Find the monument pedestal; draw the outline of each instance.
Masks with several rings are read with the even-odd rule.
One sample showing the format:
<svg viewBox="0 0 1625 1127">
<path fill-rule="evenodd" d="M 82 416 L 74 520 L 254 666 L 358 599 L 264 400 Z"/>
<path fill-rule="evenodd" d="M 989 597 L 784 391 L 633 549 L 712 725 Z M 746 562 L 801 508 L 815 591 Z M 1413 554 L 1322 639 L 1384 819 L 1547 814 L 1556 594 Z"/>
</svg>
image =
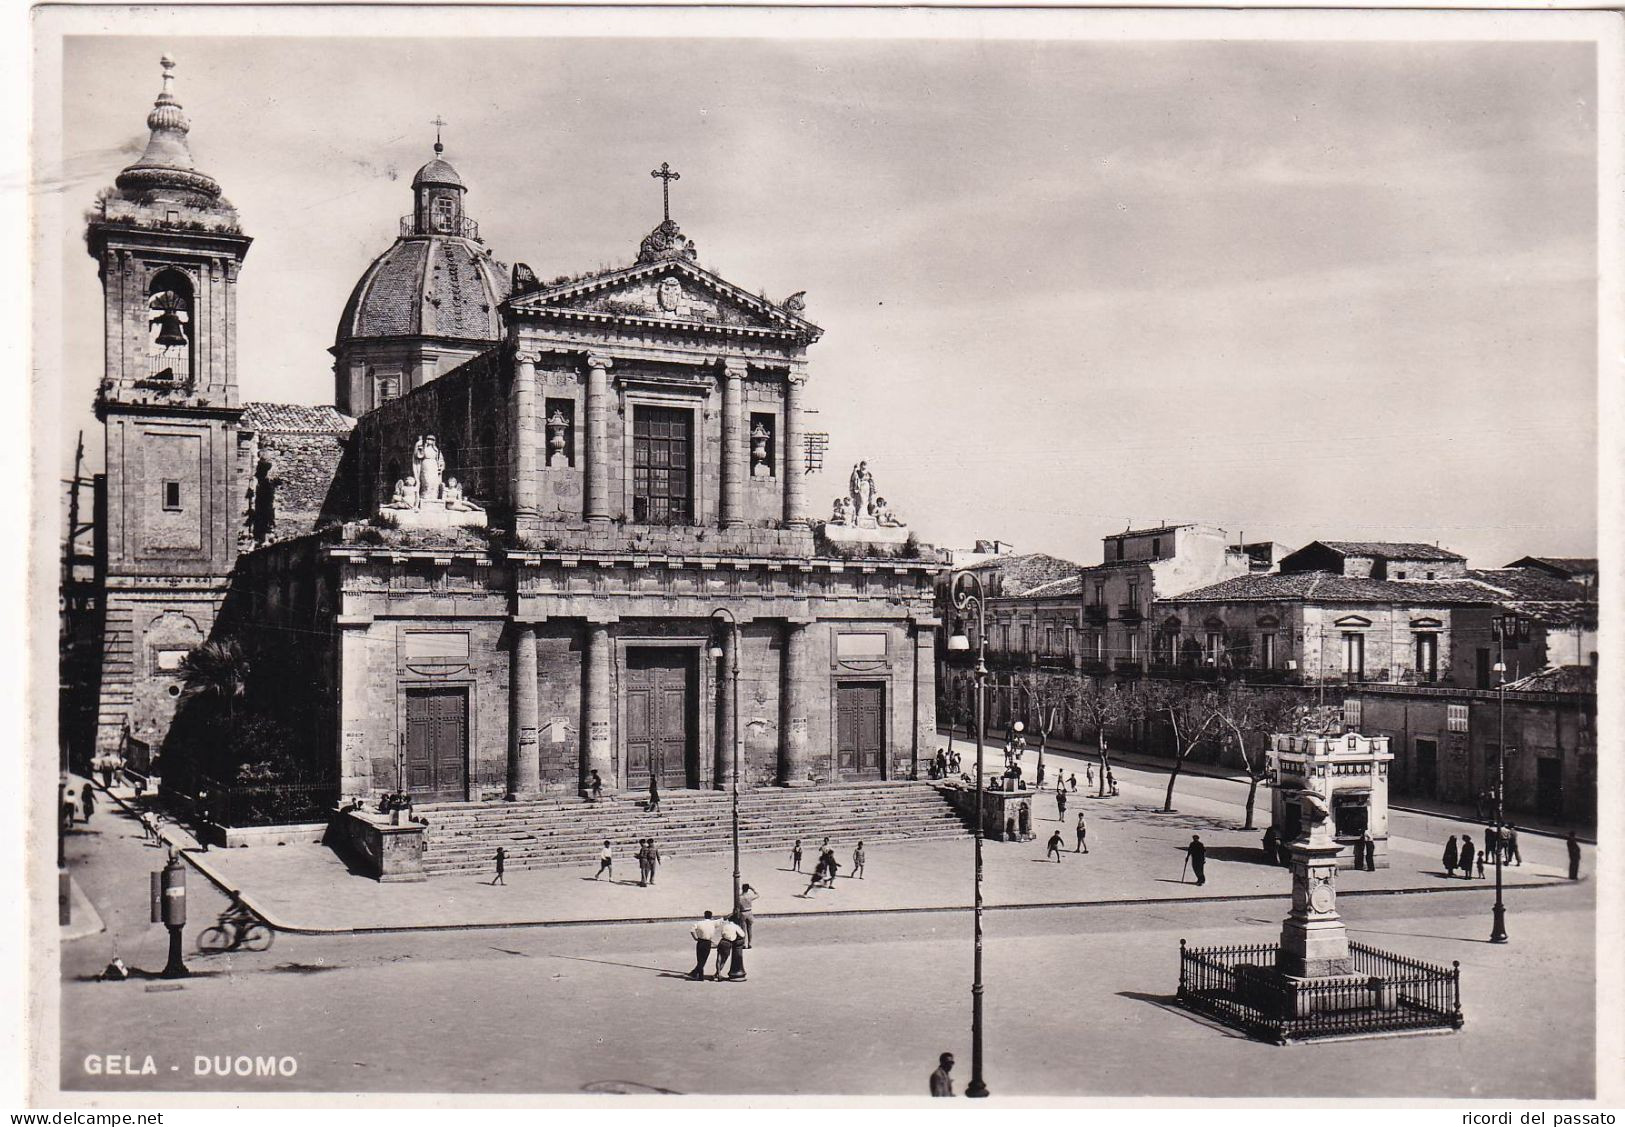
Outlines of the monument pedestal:
<svg viewBox="0 0 1625 1127">
<path fill-rule="evenodd" d="M 443 499 L 421 500 L 417 508 L 384 507 L 380 514 L 399 528 L 405 530 L 424 530 L 443 531 L 458 527 L 483 528 L 487 526 L 487 516 L 483 510 L 451 508 Z"/>
<path fill-rule="evenodd" d="M 822 528 L 825 539 L 831 544 L 847 546 L 868 545 L 902 546 L 907 542 L 910 532 L 906 527 L 871 524 L 867 526 L 826 523 Z"/>
<path fill-rule="evenodd" d="M 1290 844 L 1293 875 L 1292 911 L 1283 922 L 1277 969 L 1285 976 L 1311 978 L 1349 974 L 1353 970 L 1346 929 L 1335 905 L 1335 876 L 1341 848 L 1321 824 L 1316 826 L 1307 837 Z"/>
</svg>

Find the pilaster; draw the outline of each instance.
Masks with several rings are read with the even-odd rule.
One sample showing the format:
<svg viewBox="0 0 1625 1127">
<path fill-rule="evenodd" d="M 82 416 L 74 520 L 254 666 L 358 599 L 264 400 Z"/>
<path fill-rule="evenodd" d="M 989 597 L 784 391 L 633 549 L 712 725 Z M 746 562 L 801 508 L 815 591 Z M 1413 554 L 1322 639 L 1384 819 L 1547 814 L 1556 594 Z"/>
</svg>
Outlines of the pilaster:
<svg viewBox="0 0 1625 1127">
<path fill-rule="evenodd" d="M 584 683 L 582 695 L 584 718 L 584 756 L 581 774 L 583 791 L 590 787 L 591 771 L 597 770 L 606 788 L 613 789 L 617 784 L 613 768 L 612 727 L 613 704 L 610 681 L 611 649 L 608 625 L 590 621 L 587 626 Z"/>
<path fill-rule="evenodd" d="M 539 516 L 539 484 L 541 468 L 536 370 L 537 355 L 526 352 L 516 352 L 513 359 L 514 375 L 511 396 L 510 428 L 511 487 L 516 521 L 533 523 Z"/>
<path fill-rule="evenodd" d="M 793 787 L 812 785 L 812 766 L 808 735 L 809 718 L 812 707 L 812 691 L 808 681 L 813 672 L 810 631 L 806 620 L 786 620 L 783 654 L 783 683 L 780 697 L 784 701 L 779 778 L 780 785 Z"/>
</svg>

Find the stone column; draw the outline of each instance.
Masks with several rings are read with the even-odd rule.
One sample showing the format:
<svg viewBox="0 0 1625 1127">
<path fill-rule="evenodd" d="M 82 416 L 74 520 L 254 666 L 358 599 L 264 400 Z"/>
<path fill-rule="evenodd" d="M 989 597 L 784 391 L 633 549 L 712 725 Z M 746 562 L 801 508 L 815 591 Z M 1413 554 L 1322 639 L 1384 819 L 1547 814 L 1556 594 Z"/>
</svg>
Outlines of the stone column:
<svg viewBox="0 0 1625 1127">
<path fill-rule="evenodd" d="M 805 503 L 805 488 L 803 467 L 804 423 L 802 411 L 803 387 L 806 377 L 805 368 L 792 365 L 785 385 L 783 440 L 780 471 L 784 481 L 784 522 L 787 527 L 804 527 L 808 524 Z"/>
<path fill-rule="evenodd" d="M 611 656 L 609 633 L 606 623 L 590 622 L 587 627 L 585 664 L 582 695 L 584 718 L 584 755 L 581 777 L 583 788 L 588 787 L 591 770 L 597 769 L 607 791 L 615 788 L 611 735 L 613 707 L 610 682 Z"/>
<path fill-rule="evenodd" d="M 608 493 L 610 456 L 608 430 L 609 403 L 608 372 L 613 363 L 611 358 L 597 354 L 587 356 L 588 374 L 586 413 L 587 456 L 584 510 L 585 521 L 592 524 L 607 524 L 611 514 Z"/>
<path fill-rule="evenodd" d="M 744 523 L 744 478 L 747 462 L 747 440 L 743 404 L 743 387 L 747 366 L 744 360 L 728 359 L 723 361 L 723 404 L 722 427 L 723 459 L 722 471 L 721 526 L 725 528 L 741 527 Z"/>
<path fill-rule="evenodd" d="M 507 784 L 507 798 L 514 799 L 533 797 L 539 790 L 539 747 L 538 743 L 539 709 L 538 663 L 535 626 L 528 623 L 514 625 L 510 667 L 511 672 L 510 689 L 511 708 Z"/>
<path fill-rule="evenodd" d="M 787 620 L 783 650 L 783 718 L 781 730 L 781 759 L 779 767 L 779 785 L 793 787 L 811 785 L 812 755 L 809 744 L 808 729 L 814 694 L 810 680 L 814 673 L 809 629 L 806 620 Z"/>
<path fill-rule="evenodd" d="M 733 629 L 729 627 L 721 630 L 720 637 L 723 656 L 717 663 L 717 681 L 718 693 L 714 747 L 714 784 L 717 789 L 727 789 L 733 779 L 735 724 L 733 665 L 735 657 L 735 638 Z"/>
<path fill-rule="evenodd" d="M 510 427 L 510 485 L 516 521 L 535 521 L 539 516 L 539 477 L 541 462 L 539 439 L 539 407 L 535 367 L 538 357 L 531 353 L 517 351 L 514 355 L 514 373 L 511 396 Z"/>
</svg>

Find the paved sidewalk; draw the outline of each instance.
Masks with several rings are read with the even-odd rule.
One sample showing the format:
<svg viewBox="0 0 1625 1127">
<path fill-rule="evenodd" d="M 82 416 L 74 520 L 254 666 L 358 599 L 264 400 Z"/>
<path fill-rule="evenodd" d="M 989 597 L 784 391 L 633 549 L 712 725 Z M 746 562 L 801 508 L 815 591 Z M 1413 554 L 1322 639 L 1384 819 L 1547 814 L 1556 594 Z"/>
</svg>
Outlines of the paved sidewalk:
<svg viewBox="0 0 1625 1127">
<path fill-rule="evenodd" d="M 236 890 L 276 928 L 310 932 L 356 932 L 678 919 L 730 908 L 732 860 L 727 853 L 667 857 L 652 887 L 638 887 L 636 862 L 629 854 L 617 858 L 614 881 L 592 879 L 595 867 L 508 872 L 504 886 L 491 886 L 489 874 L 435 877 L 419 883 L 382 884 L 352 873 L 332 850 L 312 844 L 186 853 L 187 860 L 222 888 Z M 1036 803 L 1038 839 L 1023 843 L 984 843 L 984 899 L 993 908 L 1214 899 L 1273 899 L 1283 915 L 1291 882 L 1286 870 L 1262 863 L 1259 832 L 1238 830 L 1237 810 L 1221 801 L 1186 795 L 1175 814 L 1160 814 L 1160 792 L 1121 777 L 1122 795 L 1114 799 L 1070 798 L 1065 824 L 1057 820 L 1052 796 Z M 817 913 L 967 909 L 972 901 L 973 842 L 968 838 L 942 841 L 868 844 L 865 878 L 851 879 L 852 840 L 834 841 L 843 872 L 835 889 L 805 892 L 809 876 L 789 871 L 788 843 L 782 852 L 744 854 L 741 877 L 761 892 L 756 918 Z M 1445 879 L 1431 843 L 1397 840 L 1391 844 L 1391 867 L 1371 873 L 1345 872 L 1339 882 L 1343 895 L 1425 891 L 1491 897 L 1493 880 Z M 1525 851 L 1526 865 L 1506 870 L 1506 883 L 1512 888 L 1565 881 L 1560 843 L 1544 841 Z M 1207 883 L 1200 887 L 1183 871 L 1182 845 L 1199 832 L 1208 848 Z M 1090 854 L 1074 853 L 1073 825 L 1081 808 L 1088 818 Z M 1066 851 L 1060 864 L 1045 859 L 1045 842 L 1055 829 L 1062 829 Z M 819 843 L 806 840 L 803 869 L 811 868 Z"/>
</svg>

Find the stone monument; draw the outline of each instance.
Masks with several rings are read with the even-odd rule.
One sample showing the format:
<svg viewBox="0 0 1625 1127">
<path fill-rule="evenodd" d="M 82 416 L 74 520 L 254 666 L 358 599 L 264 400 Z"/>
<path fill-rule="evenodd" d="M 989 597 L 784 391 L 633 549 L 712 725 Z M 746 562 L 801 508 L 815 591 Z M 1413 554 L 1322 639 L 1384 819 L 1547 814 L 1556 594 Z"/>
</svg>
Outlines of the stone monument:
<svg viewBox="0 0 1625 1127">
<path fill-rule="evenodd" d="M 413 448 L 412 457 L 413 473 L 395 482 L 391 499 L 379 506 L 379 518 L 385 523 L 407 530 L 447 530 L 459 527 L 483 528 L 487 526 L 487 515 L 482 507 L 466 497 L 462 486 L 456 476 L 445 476 L 445 460 L 433 435 L 420 435 Z"/>
<path fill-rule="evenodd" d="M 834 498 L 830 519 L 823 525 L 823 535 L 829 541 L 836 544 L 900 546 L 908 541 L 909 534 L 906 523 L 895 515 L 883 497 L 878 496 L 874 478 L 865 459 L 854 466 L 850 475 L 847 494 Z"/>
<path fill-rule="evenodd" d="M 1283 922 L 1278 970 L 1289 977 L 1312 978 L 1351 974 L 1352 966 L 1346 928 L 1337 911 L 1335 889 L 1337 858 L 1342 849 L 1330 831 L 1330 806 L 1325 796 L 1311 787 L 1299 792 L 1302 830 L 1300 836 L 1289 844 L 1293 877 L 1291 911 Z"/>
</svg>

